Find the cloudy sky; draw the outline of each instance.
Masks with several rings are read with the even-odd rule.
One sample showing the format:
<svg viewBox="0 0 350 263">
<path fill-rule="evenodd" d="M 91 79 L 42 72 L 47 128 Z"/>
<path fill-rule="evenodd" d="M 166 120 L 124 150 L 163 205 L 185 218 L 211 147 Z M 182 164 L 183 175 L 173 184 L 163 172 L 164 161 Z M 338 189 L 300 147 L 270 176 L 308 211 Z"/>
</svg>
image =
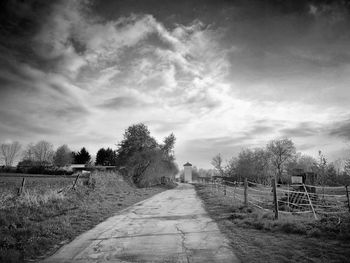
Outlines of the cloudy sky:
<svg viewBox="0 0 350 263">
<path fill-rule="evenodd" d="M 350 126 L 350 5 L 345 1 L 248 0 L 216 1 L 123 0 L 113 1 L 29 1 L 10 0 L 1 2 L 0 30 L 0 142 L 18 140 L 24 144 L 44 139 L 58 146 L 65 143 L 75 150 L 85 146 L 93 155 L 101 147 L 114 147 L 122 138 L 123 132 L 129 125 L 144 122 L 159 141 L 172 132 L 178 137 L 175 152 L 179 165 L 189 161 L 200 167 L 210 167 L 210 159 L 220 151 L 226 160 L 245 147 L 263 146 L 272 138 L 289 137 L 294 141 L 299 151 L 316 156 L 321 149 L 331 160 L 349 154 Z"/>
</svg>

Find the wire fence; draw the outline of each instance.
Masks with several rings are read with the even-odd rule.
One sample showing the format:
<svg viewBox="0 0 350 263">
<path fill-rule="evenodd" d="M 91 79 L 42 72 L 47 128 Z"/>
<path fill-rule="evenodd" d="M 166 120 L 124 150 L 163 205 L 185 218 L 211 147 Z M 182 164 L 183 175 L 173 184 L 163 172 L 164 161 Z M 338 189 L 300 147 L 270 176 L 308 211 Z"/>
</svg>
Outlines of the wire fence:
<svg viewBox="0 0 350 263">
<path fill-rule="evenodd" d="M 278 214 L 312 214 L 315 219 L 324 215 L 338 215 L 350 212 L 349 190 L 347 186 L 331 187 L 316 186 L 303 184 L 283 185 L 275 184 L 273 180 L 272 185 L 263 185 L 246 180 L 243 182 L 234 182 L 222 180 L 205 182 L 210 185 L 211 191 L 216 191 L 231 198 L 236 199 L 247 205 L 251 205 L 259 209 L 267 211 L 273 211 L 275 214 L 275 218 L 278 218 Z"/>
</svg>

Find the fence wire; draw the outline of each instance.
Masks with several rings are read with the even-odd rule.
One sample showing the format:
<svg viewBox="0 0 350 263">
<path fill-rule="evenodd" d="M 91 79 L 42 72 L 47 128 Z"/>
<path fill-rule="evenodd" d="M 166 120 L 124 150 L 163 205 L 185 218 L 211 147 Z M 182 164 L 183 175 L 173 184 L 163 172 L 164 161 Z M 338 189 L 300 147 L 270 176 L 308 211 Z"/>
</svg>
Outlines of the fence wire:
<svg viewBox="0 0 350 263">
<path fill-rule="evenodd" d="M 320 215 L 349 213 L 350 209 L 350 206 L 347 194 L 347 187 L 327 187 L 307 185 L 301 185 L 277 185 L 276 191 L 278 212 L 285 214 L 301 214 L 314 213 L 316 219 L 316 214 Z M 221 192 L 227 196 L 238 200 L 244 203 L 246 202 L 260 209 L 267 211 L 274 211 L 274 195 L 272 186 L 260 184 L 248 181 L 245 187 L 243 182 L 232 182 L 223 180 L 219 182 L 215 181 L 211 182 L 211 189 Z"/>
</svg>

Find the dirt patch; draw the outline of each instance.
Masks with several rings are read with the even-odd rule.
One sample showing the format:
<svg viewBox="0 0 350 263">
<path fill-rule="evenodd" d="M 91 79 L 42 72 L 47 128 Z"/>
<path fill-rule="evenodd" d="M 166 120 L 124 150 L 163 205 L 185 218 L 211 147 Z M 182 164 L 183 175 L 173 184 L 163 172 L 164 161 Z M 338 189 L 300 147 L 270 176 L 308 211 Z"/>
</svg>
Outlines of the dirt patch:
<svg viewBox="0 0 350 263">
<path fill-rule="evenodd" d="M 299 233 L 286 233 L 277 227 L 270 230 L 264 229 L 264 225 L 259 226 L 259 220 L 246 220 L 246 213 L 254 213 L 252 208 L 242 208 L 240 203 L 235 203 L 232 198 L 228 198 L 219 193 L 211 192 L 209 187 L 197 185 L 196 188 L 198 194 L 202 200 L 208 213 L 218 224 L 220 229 L 230 240 L 232 248 L 238 257 L 244 262 L 349 262 L 350 258 L 350 246 L 349 241 L 323 238 L 308 237 L 305 232 Z M 304 225 L 299 221 L 300 226 Z M 254 225 L 253 222 L 258 225 Z"/>
</svg>

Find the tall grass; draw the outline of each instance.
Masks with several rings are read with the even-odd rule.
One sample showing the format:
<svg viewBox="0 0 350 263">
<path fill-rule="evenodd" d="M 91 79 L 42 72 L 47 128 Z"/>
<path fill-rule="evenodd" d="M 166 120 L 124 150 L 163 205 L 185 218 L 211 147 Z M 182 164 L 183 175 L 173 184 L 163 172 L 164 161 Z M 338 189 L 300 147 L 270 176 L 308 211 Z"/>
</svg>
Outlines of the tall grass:
<svg viewBox="0 0 350 263">
<path fill-rule="evenodd" d="M 20 186 L 21 178 L 1 178 L 5 183 L 0 190 L 0 262 L 25 262 L 25 259 L 34 259 L 38 256 L 42 255 L 59 243 L 66 240 L 70 240 L 79 234 L 91 228 L 121 209 L 144 199 L 164 189 L 157 188 L 140 189 L 125 181 L 120 174 L 113 172 L 93 172 L 89 179 L 80 177 L 74 191 L 72 187 L 75 178 L 60 177 L 54 178 L 28 178 L 24 190 L 19 197 L 16 188 Z"/>
<path fill-rule="evenodd" d="M 8 190 L 4 190 L 0 192 L 0 209 L 3 209 L 9 206 L 7 205 L 12 202 L 11 201 L 14 197 L 14 193 Z"/>
<path fill-rule="evenodd" d="M 36 207 L 44 205 L 50 202 L 52 202 L 65 199 L 66 197 L 64 193 L 59 193 L 59 188 L 38 189 L 31 188 L 27 189 L 24 189 L 20 196 L 17 194 L 15 189 L 2 191 L 0 194 L 0 209 L 6 209 L 16 207 Z"/>
<path fill-rule="evenodd" d="M 217 214 L 221 215 L 224 210 L 228 214 L 227 219 L 234 223 L 237 226 L 247 228 L 254 228 L 260 230 L 275 232 L 280 232 L 292 234 L 304 235 L 314 237 L 321 237 L 333 239 L 350 240 L 350 214 L 333 214 L 325 215 L 318 220 L 314 219 L 312 214 L 302 214 L 298 215 L 294 214 L 284 214 L 280 213 L 278 221 L 274 219 L 274 213 L 271 211 L 266 211 L 250 206 L 247 207 L 243 206 L 242 202 L 236 199 L 233 199 L 211 190 L 209 187 L 196 185 L 196 188 L 199 195 L 204 201 L 206 204 L 214 207 L 212 214 L 215 218 Z"/>
<path fill-rule="evenodd" d="M 60 200 L 62 200 L 67 197 L 61 192 L 59 194 L 57 190 L 49 189 L 47 191 L 43 192 L 38 191 L 34 189 L 35 190 L 24 190 L 20 197 L 17 200 L 17 204 L 20 205 L 30 207 L 36 207 L 47 204 L 49 202 Z"/>
</svg>

